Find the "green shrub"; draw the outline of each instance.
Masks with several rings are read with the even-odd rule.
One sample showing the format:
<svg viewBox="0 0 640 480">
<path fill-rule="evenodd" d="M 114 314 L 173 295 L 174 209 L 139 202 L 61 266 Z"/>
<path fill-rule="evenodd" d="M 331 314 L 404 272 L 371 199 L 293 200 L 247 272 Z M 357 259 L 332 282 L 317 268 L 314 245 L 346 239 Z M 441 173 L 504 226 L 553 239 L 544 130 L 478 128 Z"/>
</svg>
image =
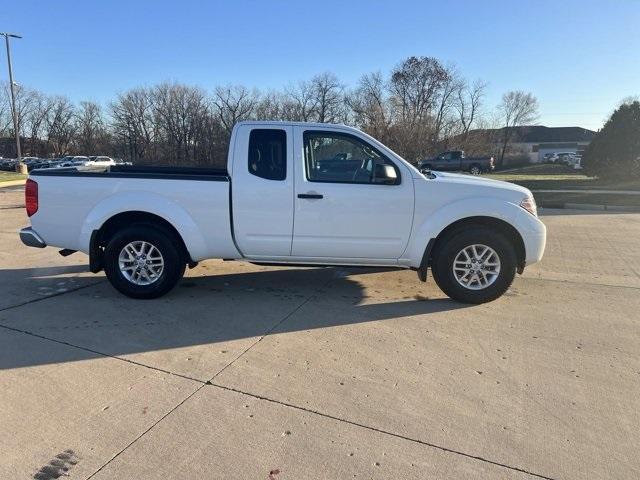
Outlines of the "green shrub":
<svg viewBox="0 0 640 480">
<path fill-rule="evenodd" d="M 601 178 L 640 178 L 640 101 L 633 101 L 621 105 L 611 116 L 584 152 L 582 164 L 587 174 L 597 176 Z"/>
</svg>

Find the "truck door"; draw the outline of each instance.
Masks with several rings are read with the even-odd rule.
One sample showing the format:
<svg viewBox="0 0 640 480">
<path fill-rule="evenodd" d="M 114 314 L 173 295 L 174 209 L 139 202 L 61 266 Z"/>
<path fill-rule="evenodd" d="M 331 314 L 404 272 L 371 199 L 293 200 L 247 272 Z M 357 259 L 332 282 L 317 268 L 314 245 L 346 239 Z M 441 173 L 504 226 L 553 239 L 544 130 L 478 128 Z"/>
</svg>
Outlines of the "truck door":
<svg viewBox="0 0 640 480">
<path fill-rule="evenodd" d="M 243 254 L 249 257 L 261 257 L 290 256 L 293 225 L 293 187 L 294 183 L 292 166 L 293 144 L 292 127 L 268 124 L 262 125 L 249 125 L 239 128 L 234 143 L 230 148 L 234 148 L 232 180 L 232 215 L 235 241 Z"/>
<path fill-rule="evenodd" d="M 441 171 L 453 171 L 457 170 L 458 165 L 456 164 L 456 160 L 454 160 L 452 152 L 444 152 L 440 157 L 442 166 Z"/>
<path fill-rule="evenodd" d="M 295 126 L 294 130 L 295 136 L 295 217 L 292 256 L 299 258 L 368 259 L 390 260 L 399 258 L 405 249 L 411 229 L 414 205 L 413 180 L 409 170 L 403 164 L 396 164 L 364 139 L 349 133 L 317 127 Z"/>
</svg>

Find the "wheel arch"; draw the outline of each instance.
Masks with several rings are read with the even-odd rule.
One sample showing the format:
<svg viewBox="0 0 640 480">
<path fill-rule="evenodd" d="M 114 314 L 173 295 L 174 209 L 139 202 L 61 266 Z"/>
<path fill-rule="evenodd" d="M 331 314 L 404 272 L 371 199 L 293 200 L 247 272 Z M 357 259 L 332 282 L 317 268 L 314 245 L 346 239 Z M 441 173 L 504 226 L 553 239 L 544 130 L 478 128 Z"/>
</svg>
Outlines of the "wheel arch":
<svg viewBox="0 0 640 480">
<path fill-rule="evenodd" d="M 126 227 L 137 224 L 149 225 L 161 229 L 173 237 L 178 244 L 179 250 L 185 262 L 191 265 L 195 264 L 191 256 L 182 236 L 176 227 L 170 222 L 164 218 L 151 212 L 136 210 L 132 210 L 115 214 L 109 218 L 97 229 L 93 230 L 90 240 L 89 252 L 90 264 L 90 271 L 97 272 L 101 270 L 103 266 L 103 256 L 104 248 L 111 238 L 119 231 Z"/>
<path fill-rule="evenodd" d="M 525 265 L 526 251 L 524 241 L 519 231 L 512 225 L 504 220 L 495 217 L 485 216 L 472 216 L 460 219 L 453 222 L 440 231 L 434 239 L 428 258 L 428 263 L 430 266 L 432 255 L 436 254 L 440 246 L 447 238 L 451 234 L 457 230 L 467 228 L 476 225 L 490 228 L 498 231 L 513 245 L 516 253 L 518 273 L 522 273 Z"/>
</svg>

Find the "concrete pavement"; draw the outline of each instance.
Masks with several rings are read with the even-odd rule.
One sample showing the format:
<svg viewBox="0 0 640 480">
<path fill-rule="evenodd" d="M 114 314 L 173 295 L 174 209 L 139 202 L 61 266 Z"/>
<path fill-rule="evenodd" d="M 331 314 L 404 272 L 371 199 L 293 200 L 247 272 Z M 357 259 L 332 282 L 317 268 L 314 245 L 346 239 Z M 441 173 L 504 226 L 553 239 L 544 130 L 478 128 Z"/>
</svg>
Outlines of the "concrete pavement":
<svg viewBox="0 0 640 480">
<path fill-rule="evenodd" d="M 468 306 L 449 301 L 432 282 L 420 284 L 414 272 L 398 270 L 264 268 L 232 262 L 204 261 L 169 296 L 153 301 L 134 301 L 118 295 L 101 276 L 86 273 L 86 258 L 79 253 L 63 259 L 52 249 L 36 250 L 20 246 L 15 230 L 28 223 L 21 207 L 21 189 L 0 189 L 0 360 L 0 424 L 6 433 L 1 440 L 0 478 L 106 478 L 260 478 L 264 479 L 335 478 L 629 478 L 639 477 L 640 417 L 640 316 L 640 215 L 542 210 L 549 229 L 548 251 L 542 263 L 527 269 L 503 298 L 488 305 Z"/>
</svg>

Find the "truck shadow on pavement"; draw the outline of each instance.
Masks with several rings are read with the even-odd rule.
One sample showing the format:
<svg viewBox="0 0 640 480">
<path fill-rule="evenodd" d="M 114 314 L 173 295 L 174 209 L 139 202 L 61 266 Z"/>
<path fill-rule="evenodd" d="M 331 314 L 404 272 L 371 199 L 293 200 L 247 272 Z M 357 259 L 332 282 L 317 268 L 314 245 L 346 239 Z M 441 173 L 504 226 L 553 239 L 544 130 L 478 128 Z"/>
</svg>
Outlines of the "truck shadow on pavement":
<svg viewBox="0 0 640 480">
<path fill-rule="evenodd" d="M 78 290 L 0 310 L 0 359 L 0 370 L 113 356 L 126 356 L 137 361 L 138 354 L 166 351 L 157 357 L 159 369 L 176 362 L 169 357 L 185 357 L 185 348 L 195 348 L 191 356 L 199 356 L 209 350 L 238 353 L 248 345 L 247 340 L 254 341 L 267 334 L 284 334 L 308 330 L 338 327 L 417 316 L 428 316 L 440 312 L 469 307 L 445 298 L 430 299 L 420 293 L 427 290 L 410 271 L 386 274 L 390 269 L 336 268 L 285 268 L 244 271 L 253 268 L 242 265 L 239 272 L 215 274 L 216 268 L 203 269 L 204 276 L 186 278 L 168 296 L 153 300 L 133 300 L 118 294 L 104 279 L 96 285 L 97 277 L 75 277 Z M 29 282 L 41 282 L 49 279 L 34 277 Z M 61 267 L 59 271 L 69 272 L 68 267 Z M 37 343 L 37 348 L 25 343 Z M 24 339 L 26 333 L 32 338 Z"/>
</svg>

